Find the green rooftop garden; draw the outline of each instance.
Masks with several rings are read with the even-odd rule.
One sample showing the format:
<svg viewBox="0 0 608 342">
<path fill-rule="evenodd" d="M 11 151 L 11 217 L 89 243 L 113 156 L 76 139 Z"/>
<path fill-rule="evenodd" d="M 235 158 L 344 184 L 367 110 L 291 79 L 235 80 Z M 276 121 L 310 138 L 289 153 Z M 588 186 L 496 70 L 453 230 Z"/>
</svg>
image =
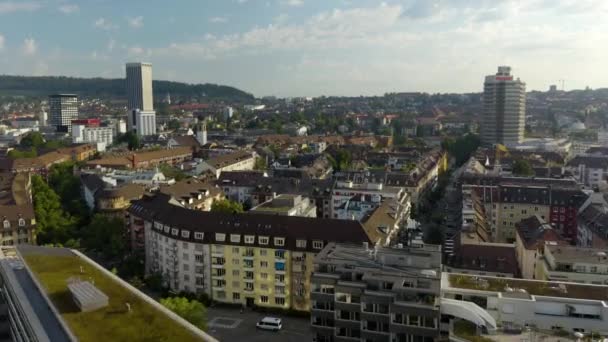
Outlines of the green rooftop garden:
<svg viewBox="0 0 608 342">
<path fill-rule="evenodd" d="M 462 320 L 458 320 L 454 322 L 454 335 L 463 339 L 473 342 L 493 342 L 493 340 L 489 338 L 478 335 L 476 326 L 472 323 L 467 321 Z"/>
<path fill-rule="evenodd" d="M 46 255 L 31 253 L 26 253 L 23 257 L 29 267 L 46 290 L 47 294 L 75 336 L 82 342 L 93 341 L 109 342 L 114 341 L 199 341 L 199 338 L 158 310 L 138 297 L 129 290 L 117 283 L 87 262 L 74 255 Z M 67 287 L 67 280 L 74 277 L 94 282 L 95 286 L 109 297 L 109 305 L 104 308 L 90 312 L 80 312 L 78 308 L 73 301 Z M 131 310 L 127 309 L 126 303 L 129 303 Z M 84 273 L 80 272 L 82 266 Z"/>
<path fill-rule="evenodd" d="M 532 295 L 595 300 L 606 300 L 608 297 L 608 286 L 598 286 L 578 284 L 528 280 L 509 278 L 498 278 L 457 274 L 450 274 L 449 277 L 450 286 L 456 288 L 507 293 L 506 288 L 517 289 L 524 289 L 528 294 Z"/>
</svg>

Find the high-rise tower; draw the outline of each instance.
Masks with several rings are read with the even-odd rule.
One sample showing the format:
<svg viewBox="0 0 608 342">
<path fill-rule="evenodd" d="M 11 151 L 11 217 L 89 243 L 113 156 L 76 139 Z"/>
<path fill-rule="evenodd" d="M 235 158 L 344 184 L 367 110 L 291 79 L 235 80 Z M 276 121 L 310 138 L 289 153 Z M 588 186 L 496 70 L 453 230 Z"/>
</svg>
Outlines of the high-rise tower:
<svg viewBox="0 0 608 342">
<path fill-rule="evenodd" d="M 126 63 L 126 82 L 127 96 L 128 118 L 127 122 L 129 131 L 135 131 L 139 136 L 152 135 L 156 133 L 156 118 L 153 106 L 152 71 L 152 65 L 149 63 Z"/>
<path fill-rule="evenodd" d="M 511 68 L 507 66 L 499 66 L 496 75 L 486 76 L 484 84 L 483 105 L 484 110 L 481 122 L 481 137 L 482 143 L 487 145 L 502 144 L 508 146 L 516 146 L 524 141 L 525 119 L 525 83 L 519 80 L 515 80 L 511 73 Z"/>
</svg>

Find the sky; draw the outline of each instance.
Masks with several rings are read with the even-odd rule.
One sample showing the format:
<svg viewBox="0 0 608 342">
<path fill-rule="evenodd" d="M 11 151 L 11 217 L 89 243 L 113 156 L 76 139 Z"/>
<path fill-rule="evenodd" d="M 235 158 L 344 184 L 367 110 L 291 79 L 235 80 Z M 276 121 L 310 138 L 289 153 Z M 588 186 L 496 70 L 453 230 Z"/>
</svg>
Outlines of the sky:
<svg viewBox="0 0 608 342">
<path fill-rule="evenodd" d="M 84 77 L 124 77 L 124 63 L 132 61 L 152 62 L 154 78 L 192 83 L 213 83 L 234 86 L 258 96 L 381 95 L 387 92 L 418 91 L 431 92 L 481 92 L 485 75 L 494 74 L 498 65 L 510 65 L 514 75 L 527 83 L 527 89 L 545 90 L 564 79 L 565 89 L 608 87 L 608 19 L 608 0 L 388 0 L 384 2 L 365 0 L 39 0 L 0 1 L 0 74 L 23 75 L 60 75 Z"/>
</svg>

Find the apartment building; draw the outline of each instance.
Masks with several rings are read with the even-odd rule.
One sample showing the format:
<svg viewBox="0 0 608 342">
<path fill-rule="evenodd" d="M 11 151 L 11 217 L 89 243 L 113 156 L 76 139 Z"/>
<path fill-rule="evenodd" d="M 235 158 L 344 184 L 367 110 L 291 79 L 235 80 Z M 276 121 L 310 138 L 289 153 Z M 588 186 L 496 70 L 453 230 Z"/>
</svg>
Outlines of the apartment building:
<svg viewBox="0 0 608 342">
<path fill-rule="evenodd" d="M 536 269 L 538 264 L 542 262 L 542 256 L 544 252 L 544 244 L 566 245 L 568 244 L 553 228 L 553 227 L 544 220 L 539 215 L 535 215 L 521 221 L 516 225 L 517 231 L 515 245 L 516 254 L 522 278 L 529 279 L 536 279 Z"/>
<path fill-rule="evenodd" d="M 218 179 L 221 173 L 227 171 L 253 170 L 255 164 L 256 154 L 251 152 L 243 151 L 238 151 L 233 153 L 219 156 L 202 162 L 197 169 L 197 173 L 212 172 Z"/>
<path fill-rule="evenodd" d="M 204 292 L 216 301 L 235 304 L 307 311 L 310 307 L 310 278 L 313 268 L 313 258 L 330 242 L 373 243 L 362 225 L 355 221 L 310 218 L 304 217 L 256 214 L 229 214 L 191 210 L 182 207 L 167 195 L 159 194 L 153 197 L 145 197 L 133 204 L 129 210 L 129 221 L 130 233 L 135 245 L 144 247 L 146 274 L 157 273 L 162 274 L 168 286 L 175 291 Z"/>
<path fill-rule="evenodd" d="M 85 164 L 90 168 L 103 167 L 115 169 L 141 169 L 152 168 L 162 164 L 175 165 L 192 159 L 192 152 L 190 148 L 186 147 L 177 147 L 177 148 L 157 150 L 153 151 L 146 151 L 134 153 L 123 154 L 105 155 L 101 158 L 89 161 Z"/>
<path fill-rule="evenodd" d="M 7 173 L 0 173 L 0 225 L 2 228 L 0 235 L 0 245 L 7 246 L 21 244 L 33 244 L 36 240 L 36 223 L 31 190 L 31 181 L 30 174 L 26 173 L 17 174 Z"/>
<path fill-rule="evenodd" d="M 566 170 L 570 171 L 579 182 L 587 187 L 594 189 L 597 189 L 606 185 L 606 176 L 608 173 L 608 156 L 600 155 L 577 155 L 571 160 L 567 164 Z"/>
<path fill-rule="evenodd" d="M 300 195 L 282 194 L 270 200 L 250 209 L 247 213 L 256 214 L 283 215 L 286 216 L 315 217 L 317 212 L 313 202 L 309 198 L 303 197 Z"/>
<path fill-rule="evenodd" d="M 545 244 L 544 249 L 543 262 L 537 264 L 537 272 L 539 279 L 557 281 L 571 282 L 602 285 L 608 285 L 608 264 L 607 249 L 601 249 L 585 248 L 570 246 L 563 246 L 551 244 Z"/>
<path fill-rule="evenodd" d="M 395 186 L 386 186 L 382 183 L 373 183 L 369 182 L 363 183 L 356 183 L 352 181 L 337 181 L 332 191 L 331 202 L 331 217 L 336 219 L 361 220 L 367 215 L 378 207 L 384 200 L 393 199 L 402 204 L 409 201 L 409 197 L 404 188 Z"/>
<path fill-rule="evenodd" d="M 548 222 L 559 234 L 575 242 L 577 234 L 577 220 L 578 210 L 588 197 L 573 180 L 564 179 L 534 178 L 502 177 L 498 176 L 490 177 L 475 175 L 465 175 L 462 179 L 462 194 L 474 192 L 483 205 L 485 217 L 490 226 L 491 240 L 495 242 L 515 242 L 516 223 L 533 215 L 537 215 Z M 471 196 L 463 196 L 463 218 L 466 211 L 470 211 L 471 205 Z"/>
<path fill-rule="evenodd" d="M 368 341 L 417 341 L 428 342 L 438 340 L 440 333 L 441 247 L 428 245 L 420 248 L 380 248 L 370 249 L 366 246 L 330 243 L 315 257 L 311 294 L 312 307 L 311 312 L 311 324 L 314 342 L 351 340 Z"/>
<path fill-rule="evenodd" d="M 589 203 L 588 205 L 581 207 L 578 216 L 578 228 L 577 245 L 582 247 L 601 248 L 608 248 L 608 206 L 602 196 L 599 203 Z"/>
</svg>

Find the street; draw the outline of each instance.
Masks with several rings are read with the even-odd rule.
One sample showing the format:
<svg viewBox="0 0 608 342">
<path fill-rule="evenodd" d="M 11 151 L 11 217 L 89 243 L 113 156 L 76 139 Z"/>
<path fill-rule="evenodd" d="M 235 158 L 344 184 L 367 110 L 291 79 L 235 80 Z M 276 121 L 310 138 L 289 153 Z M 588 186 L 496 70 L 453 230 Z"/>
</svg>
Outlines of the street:
<svg viewBox="0 0 608 342">
<path fill-rule="evenodd" d="M 255 312 L 250 310 L 246 310 L 241 314 L 239 309 L 235 308 L 221 307 L 209 307 L 207 310 L 207 332 L 214 337 L 221 341 L 246 341 L 257 342 L 288 341 L 296 342 L 312 340 L 312 336 L 309 326 L 311 321 L 307 318 L 288 317 L 281 315 Z M 277 317 L 282 319 L 283 330 L 277 332 L 273 332 L 256 329 L 256 323 L 265 316 Z"/>
</svg>

